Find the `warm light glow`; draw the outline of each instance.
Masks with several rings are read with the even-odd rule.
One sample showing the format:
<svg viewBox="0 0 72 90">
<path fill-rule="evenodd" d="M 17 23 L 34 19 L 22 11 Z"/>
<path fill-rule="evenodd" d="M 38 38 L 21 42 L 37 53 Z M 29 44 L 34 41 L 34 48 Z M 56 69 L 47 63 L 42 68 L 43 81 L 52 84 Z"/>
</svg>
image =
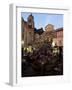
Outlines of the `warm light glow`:
<svg viewBox="0 0 72 90">
<path fill-rule="evenodd" d="M 53 48 L 55 46 L 55 42 L 53 40 L 52 44 Z"/>
<path fill-rule="evenodd" d="M 24 45 L 24 41 L 22 39 L 21 44 Z"/>
<path fill-rule="evenodd" d="M 27 52 L 32 52 L 32 47 L 30 46 L 27 48 Z"/>
</svg>

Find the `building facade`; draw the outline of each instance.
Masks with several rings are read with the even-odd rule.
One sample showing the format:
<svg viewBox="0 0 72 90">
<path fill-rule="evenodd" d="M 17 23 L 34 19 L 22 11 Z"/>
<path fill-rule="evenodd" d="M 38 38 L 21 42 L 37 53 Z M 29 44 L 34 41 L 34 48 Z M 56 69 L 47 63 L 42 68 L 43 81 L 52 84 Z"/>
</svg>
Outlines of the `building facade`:
<svg viewBox="0 0 72 90">
<path fill-rule="evenodd" d="M 23 33 L 22 38 L 24 41 L 24 46 L 27 47 L 28 45 L 32 45 L 32 44 L 34 40 L 34 17 L 31 15 L 33 14 L 29 15 L 29 18 L 28 16 L 27 21 L 24 21 L 23 19 L 23 25 L 22 23 L 23 30 L 22 35 Z"/>
<path fill-rule="evenodd" d="M 63 46 L 63 28 L 59 28 L 55 30 L 55 35 L 57 36 L 53 39 L 57 47 L 58 46 Z"/>
</svg>

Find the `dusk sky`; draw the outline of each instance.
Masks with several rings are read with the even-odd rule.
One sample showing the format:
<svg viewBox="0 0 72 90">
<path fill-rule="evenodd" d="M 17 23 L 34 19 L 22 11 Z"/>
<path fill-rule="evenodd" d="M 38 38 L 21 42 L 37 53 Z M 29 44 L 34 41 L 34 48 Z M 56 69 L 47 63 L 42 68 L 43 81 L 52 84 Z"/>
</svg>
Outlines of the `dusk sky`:
<svg viewBox="0 0 72 90">
<path fill-rule="evenodd" d="M 42 27 L 43 27 L 44 30 L 45 28 L 45 26 L 49 24 L 55 25 L 54 26 L 55 29 L 63 27 L 63 15 L 61 14 L 51 14 L 45 13 L 47 14 L 43 13 L 33 13 L 32 14 L 34 17 L 35 27 L 38 29 Z M 32 13 L 29 13 L 22 12 L 21 14 L 21 18 L 22 16 L 24 20 L 27 21 L 28 16 Z"/>
</svg>

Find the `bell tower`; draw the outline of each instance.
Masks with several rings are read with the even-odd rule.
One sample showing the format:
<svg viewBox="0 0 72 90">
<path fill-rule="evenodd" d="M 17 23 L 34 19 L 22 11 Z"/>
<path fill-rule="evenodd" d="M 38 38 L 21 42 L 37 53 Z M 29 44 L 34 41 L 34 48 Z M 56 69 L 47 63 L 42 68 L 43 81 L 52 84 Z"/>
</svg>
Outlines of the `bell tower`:
<svg viewBox="0 0 72 90">
<path fill-rule="evenodd" d="M 32 14 L 30 14 L 27 20 L 27 29 L 28 27 L 27 32 L 27 44 L 30 45 L 33 43 L 34 39 L 34 16 L 33 18 Z"/>
</svg>

